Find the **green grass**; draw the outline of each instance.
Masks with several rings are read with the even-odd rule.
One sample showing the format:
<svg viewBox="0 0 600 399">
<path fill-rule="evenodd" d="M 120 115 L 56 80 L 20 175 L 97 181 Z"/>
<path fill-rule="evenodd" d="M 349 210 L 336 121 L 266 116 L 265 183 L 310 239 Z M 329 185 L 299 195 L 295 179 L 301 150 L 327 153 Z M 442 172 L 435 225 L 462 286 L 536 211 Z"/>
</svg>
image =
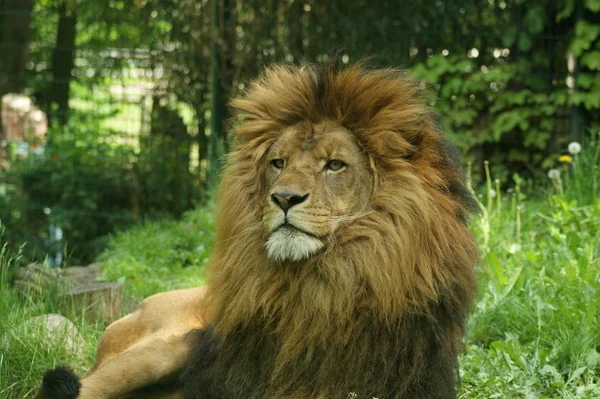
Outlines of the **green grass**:
<svg viewBox="0 0 600 399">
<path fill-rule="evenodd" d="M 111 238 L 106 252 L 100 256 L 99 261 L 103 263 L 103 275 L 108 281 L 125 281 L 125 295 L 138 301 L 157 292 L 201 285 L 205 279 L 203 268 L 208 260 L 214 236 L 214 210 L 210 207 L 204 209 L 199 209 L 186 213 L 181 221 L 156 221 L 148 222 L 116 235 Z"/>
<path fill-rule="evenodd" d="M 50 285 L 43 293 L 29 292 L 23 295 L 8 286 L 4 273 L 8 270 L 13 259 L 8 259 L 6 246 L 0 248 L 0 398 L 22 398 L 31 396 L 40 384 L 43 373 L 48 369 L 61 365 L 69 365 L 78 372 L 84 372 L 93 360 L 98 339 L 104 327 L 101 323 L 96 324 L 86 323 L 83 319 L 72 319 L 82 338 L 82 353 L 78 354 L 66 348 L 66 335 L 56 334 L 54 339 L 49 339 L 40 326 L 26 323 L 34 317 L 51 313 L 59 313 L 58 287 Z"/>
<path fill-rule="evenodd" d="M 584 152 L 575 157 L 573 165 L 562 167 L 560 180 L 548 181 L 546 198 L 527 200 L 520 190 L 521 179 L 516 178 L 516 187 L 507 198 L 485 196 L 484 214 L 472 224 L 479 241 L 483 263 L 479 270 L 479 295 L 469 321 L 466 342 L 466 353 L 461 359 L 462 398 L 600 398 L 600 392 L 600 248 L 600 201 L 598 197 L 598 172 L 600 143 L 592 141 Z M 489 174 L 487 191 L 493 188 L 492 178 Z"/>
<path fill-rule="evenodd" d="M 461 398 L 600 398 L 600 199 L 598 191 L 600 143 L 587 143 L 571 165 L 562 165 L 560 181 L 545 179 L 535 185 L 514 177 L 515 187 L 502 193 L 490 172 L 488 185 L 480 190 L 483 214 L 471 222 L 481 249 L 482 263 L 478 268 L 479 290 L 468 324 L 464 354 L 461 358 Z M 209 255 L 213 237 L 214 210 L 209 208 L 191 211 L 180 221 L 162 221 L 150 222 L 113 236 L 108 249 L 99 260 L 105 263 L 104 276 L 107 280 L 124 280 L 126 296 L 133 299 L 132 304 L 155 292 L 201 284 L 205 277 L 203 270 Z M 49 345 L 43 337 L 24 330 L 22 322 L 35 315 L 56 311 L 56 291 L 22 298 L 4 283 L 0 304 L 0 398 L 21 398 L 36 387 L 44 370 L 59 364 L 73 364 L 78 371 L 89 367 L 101 327 L 75 320 L 86 342 L 85 356 L 77 359 L 65 352 L 61 345 Z M 3 251 L 0 255 L 0 265 L 4 271 L 9 261 Z M 499 194 L 495 197 L 486 194 L 491 188 Z"/>
</svg>

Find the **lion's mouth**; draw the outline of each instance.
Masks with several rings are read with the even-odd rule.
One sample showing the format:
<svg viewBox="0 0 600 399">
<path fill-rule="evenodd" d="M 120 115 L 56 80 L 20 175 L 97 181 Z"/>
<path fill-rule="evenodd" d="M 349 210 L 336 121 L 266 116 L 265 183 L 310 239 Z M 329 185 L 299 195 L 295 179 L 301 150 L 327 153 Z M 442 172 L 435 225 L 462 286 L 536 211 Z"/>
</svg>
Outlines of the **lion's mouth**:
<svg viewBox="0 0 600 399">
<path fill-rule="evenodd" d="M 299 261 L 307 259 L 319 252 L 325 245 L 321 237 L 310 233 L 287 222 L 285 222 L 271 233 L 265 245 L 269 257 L 277 261 Z"/>
<path fill-rule="evenodd" d="M 307 231 L 297 226 L 290 223 L 290 222 L 286 221 L 274 230 L 272 234 L 277 231 L 281 231 L 286 234 L 290 235 L 290 237 L 296 236 L 300 233 L 318 239 L 324 239 L 325 237 Z"/>
</svg>

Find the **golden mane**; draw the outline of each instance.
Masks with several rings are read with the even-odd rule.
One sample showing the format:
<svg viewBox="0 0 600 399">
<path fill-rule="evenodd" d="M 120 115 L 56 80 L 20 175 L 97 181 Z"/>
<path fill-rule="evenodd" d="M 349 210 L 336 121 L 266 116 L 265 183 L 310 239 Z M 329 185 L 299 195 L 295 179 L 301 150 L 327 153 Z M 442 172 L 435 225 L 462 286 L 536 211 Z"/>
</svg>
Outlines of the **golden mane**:
<svg viewBox="0 0 600 399">
<path fill-rule="evenodd" d="M 254 339 L 245 334 L 247 346 L 260 346 L 271 355 L 268 362 L 268 377 L 235 377 L 233 373 L 242 373 L 244 368 L 225 355 L 214 371 L 227 375 L 231 382 L 228 393 L 251 388 L 258 381 L 269 385 L 270 397 L 284 397 L 299 381 L 309 379 L 314 386 L 306 398 L 328 393 L 338 397 L 335 385 L 351 384 L 353 379 L 368 385 L 374 370 L 359 370 L 372 364 L 365 357 L 383 355 L 391 350 L 407 352 L 407 362 L 396 364 L 394 374 L 401 370 L 407 386 L 394 392 L 411 392 L 410 383 L 421 379 L 429 366 L 425 359 L 433 340 L 439 340 L 436 350 L 452 361 L 457 355 L 464 322 L 475 286 L 473 267 L 477 260 L 476 244 L 464 221 L 477 207 L 466 186 L 455 153 L 439 129 L 434 114 L 426 107 L 418 81 L 395 69 L 370 70 L 359 64 L 340 70 L 333 67 L 279 65 L 268 68 L 232 106 L 238 113 L 240 123 L 236 130 L 237 150 L 231 154 L 221 185 L 217 234 L 208 283 L 209 318 L 223 345 L 252 330 Z M 368 156 L 375 184 L 369 212 L 339 229 L 324 252 L 300 264 L 280 264 L 268 258 L 265 249 L 266 234 L 261 224 L 261 207 L 267 192 L 261 178 L 266 166 L 265 154 L 282 130 L 301 121 L 313 122 L 334 121 L 352 132 Z M 377 341 L 378 330 L 400 331 L 418 329 L 385 345 Z M 348 360 L 343 353 L 356 357 L 357 369 L 349 365 L 340 376 L 326 369 Z M 260 356 L 240 344 L 238 356 Z M 435 327 L 423 327 L 424 320 L 434 320 Z M 263 341 L 272 335 L 275 343 L 262 345 Z M 394 339 L 396 333 L 379 337 L 386 340 Z M 366 332 L 374 323 L 378 326 L 376 331 Z M 365 346 L 374 345 L 373 354 Z"/>
</svg>

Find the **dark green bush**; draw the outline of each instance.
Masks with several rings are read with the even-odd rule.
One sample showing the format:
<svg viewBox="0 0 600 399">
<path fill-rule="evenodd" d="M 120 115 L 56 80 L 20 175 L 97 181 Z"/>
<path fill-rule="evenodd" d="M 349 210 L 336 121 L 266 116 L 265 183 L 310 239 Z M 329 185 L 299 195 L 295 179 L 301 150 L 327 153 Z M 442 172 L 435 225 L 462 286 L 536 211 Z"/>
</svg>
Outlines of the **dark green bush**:
<svg viewBox="0 0 600 399">
<path fill-rule="evenodd" d="M 25 155 L 13 156 L 10 172 L 2 174 L 0 181 L 0 219 L 7 228 L 6 238 L 15 249 L 25 242 L 23 261 L 42 260 L 48 255 L 61 261 L 68 260 L 70 264 L 79 264 L 93 261 L 106 244 L 108 234 L 124 228 L 147 217 L 179 217 L 194 205 L 198 183 L 196 177 L 190 171 L 190 145 L 183 122 L 173 123 L 173 118 L 153 118 L 152 130 L 148 136 L 129 136 L 106 129 L 99 119 L 89 120 L 75 111 L 65 127 L 54 126 L 48 134 L 48 142 L 44 147 Z"/>
<path fill-rule="evenodd" d="M 76 263 L 92 261 L 103 247 L 97 239 L 108 233 L 131 224 L 136 218 L 132 192 L 135 188 L 132 171 L 133 151 L 126 146 L 109 142 L 101 135 L 98 127 L 90 127 L 76 121 L 62 128 L 50 131 L 48 143 L 42 154 L 31 154 L 14 164 L 10 174 L 13 186 L 11 195 L 7 199 L 13 203 L 9 208 L 17 209 L 18 217 L 8 218 L 7 225 L 8 233 L 18 241 L 27 241 L 28 245 L 23 249 L 27 259 L 35 259 L 50 254 L 61 253 L 66 242 L 66 256 Z M 57 239 L 56 227 L 62 229 L 62 239 Z"/>
</svg>

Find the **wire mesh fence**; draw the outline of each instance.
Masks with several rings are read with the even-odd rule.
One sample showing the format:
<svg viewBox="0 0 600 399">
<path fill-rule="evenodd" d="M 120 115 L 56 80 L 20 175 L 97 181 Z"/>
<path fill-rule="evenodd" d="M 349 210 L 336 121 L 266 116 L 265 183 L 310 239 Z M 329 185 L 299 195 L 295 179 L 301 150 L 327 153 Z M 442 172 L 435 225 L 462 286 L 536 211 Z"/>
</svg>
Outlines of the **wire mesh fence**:
<svg viewBox="0 0 600 399">
<path fill-rule="evenodd" d="M 130 2 L 116 0 L 82 3 L 64 1 L 4 0 L 0 2 L 0 97 L 4 97 L 0 138 L 0 219 L 5 229 L 4 237 L 14 248 L 26 241 L 27 259 L 42 258 L 50 254 L 55 262 L 64 262 L 63 250 L 74 263 L 90 261 L 104 245 L 106 234 L 140 221 L 149 216 L 180 214 L 206 199 L 218 161 L 229 146 L 223 125 L 228 116 L 225 104 L 270 62 L 326 62 L 334 57 L 343 65 L 370 55 L 375 65 L 408 68 L 428 82 L 434 94 L 432 104 L 440 114 L 443 127 L 475 167 L 486 159 L 496 160 L 507 173 L 531 173 L 552 162 L 552 156 L 573 138 L 598 125 L 598 61 L 584 58 L 600 50 L 597 37 L 578 32 L 583 23 L 598 28 L 595 12 L 580 1 L 486 1 L 384 2 L 298 1 L 170 0 Z"/>
</svg>

